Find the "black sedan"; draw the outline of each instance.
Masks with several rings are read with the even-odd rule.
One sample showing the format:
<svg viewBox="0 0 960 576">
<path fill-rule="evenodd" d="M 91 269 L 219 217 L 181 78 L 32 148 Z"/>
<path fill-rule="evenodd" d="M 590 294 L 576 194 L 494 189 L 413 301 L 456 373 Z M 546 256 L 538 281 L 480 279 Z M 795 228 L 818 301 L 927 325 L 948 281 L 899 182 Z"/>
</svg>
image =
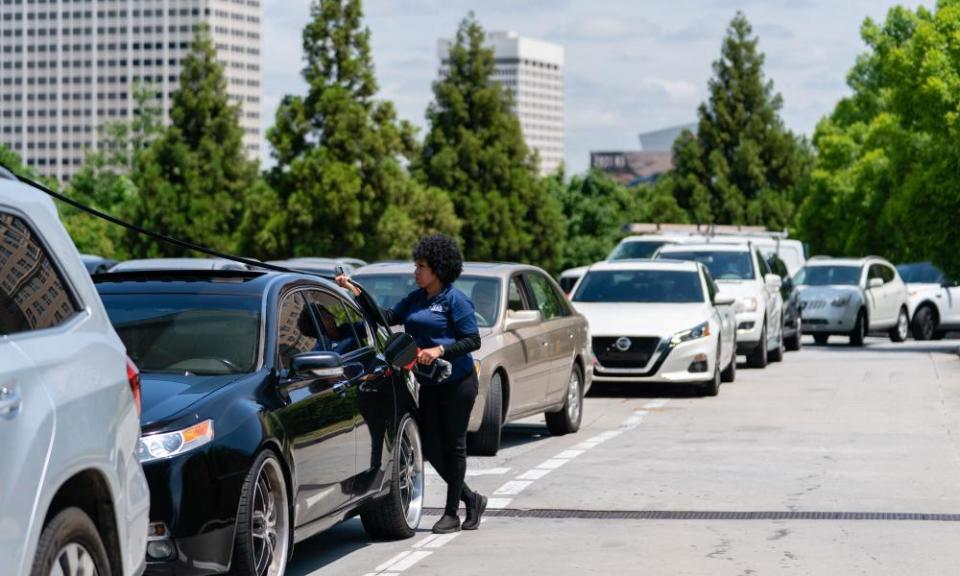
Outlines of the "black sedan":
<svg viewBox="0 0 960 576">
<path fill-rule="evenodd" d="M 148 573 L 282 575 L 294 544 L 358 512 L 369 535 L 378 538 L 411 537 L 419 522 L 423 503 L 424 469 L 415 414 L 417 390 L 411 374 L 398 368 L 415 356 L 415 346 L 408 335 L 389 336 L 389 330 L 365 315 L 354 299 L 329 281 L 298 274 L 217 270 L 114 273 L 94 277 L 113 324 L 142 373 L 143 410 L 140 455 L 151 492 L 151 524 L 147 551 Z"/>
</svg>

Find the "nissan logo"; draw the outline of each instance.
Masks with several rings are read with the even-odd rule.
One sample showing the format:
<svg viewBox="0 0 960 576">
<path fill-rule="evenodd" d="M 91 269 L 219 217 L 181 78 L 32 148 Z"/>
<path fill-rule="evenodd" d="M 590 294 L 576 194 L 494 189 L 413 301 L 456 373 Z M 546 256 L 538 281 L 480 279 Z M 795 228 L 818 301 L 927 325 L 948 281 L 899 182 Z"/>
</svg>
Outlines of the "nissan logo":
<svg viewBox="0 0 960 576">
<path fill-rule="evenodd" d="M 615 341 L 615 346 L 619 351 L 624 352 L 628 351 L 632 347 L 632 342 L 629 338 L 625 337 L 620 337 Z"/>
</svg>

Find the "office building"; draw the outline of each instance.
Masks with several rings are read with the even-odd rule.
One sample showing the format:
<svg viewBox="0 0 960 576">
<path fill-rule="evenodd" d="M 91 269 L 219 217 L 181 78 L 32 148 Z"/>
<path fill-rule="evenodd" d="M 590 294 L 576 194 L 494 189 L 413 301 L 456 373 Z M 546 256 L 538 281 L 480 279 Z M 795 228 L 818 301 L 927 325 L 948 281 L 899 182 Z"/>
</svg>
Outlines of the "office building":
<svg viewBox="0 0 960 576">
<path fill-rule="evenodd" d="M 515 32 L 487 32 L 487 45 L 493 49 L 496 61 L 494 76 L 513 96 L 514 111 L 519 119 L 524 138 L 529 148 L 539 153 L 541 174 L 553 173 L 564 160 L 564 48 L 559 45 L 522 37 Z M 449 62 L 449 51 L 453 41 L 449 39 L 441 39 L 438 43 L 438 51 L 441 65 L 440 75 L 446 74 Z"/>
<path fill-rule="evenodd" d="M 133 94 L 135 86 L 144 84 L 157 92 L 156 105 L 163 110 L 166 123 L 173 93 L 178 87 L 182 61 L 190 49 L 197 25 L 207 23 L 225 71 L 228 96 L 241 106 L 240 121 L 245 131 L 244 143 L 250 158 L 259 158 L 261 126 L 261 27 L 262 9 L 260 0 L 0 0 L 0 143 L 11 148 L 39 173 L 65 181 L 79 170 L 89 150 L 98 148 L 102 127 L 110 122 L 131 120 L 137 112 Z"/>
</svg>

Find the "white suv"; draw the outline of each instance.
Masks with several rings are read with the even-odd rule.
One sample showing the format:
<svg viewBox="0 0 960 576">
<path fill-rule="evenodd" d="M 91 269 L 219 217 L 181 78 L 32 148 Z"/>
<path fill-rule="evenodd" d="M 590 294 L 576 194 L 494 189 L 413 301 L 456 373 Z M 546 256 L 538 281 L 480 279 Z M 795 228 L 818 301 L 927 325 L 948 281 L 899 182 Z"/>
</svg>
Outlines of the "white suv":
<svg viewBox="0 0 960 576">
<path fill-rule="evenodd" d="M 738 301 L 735 308 L 737 327 L 737 353 L 746 355 L 749 367 L 764 368 L 769 361 L 780 362 L 783 358 L 785 348 L 783 328 L 784 324 L 784 307 L 780 290 L 782 281 L 780 277 L 772 272 L 760 251 L 750 243 L 742 244 L 708 243 L 664 246 L 657 253 L 657 258 L 695 261 L 704 264 L 719 286 L 721 293 L 735 297 Z"/>
<path fill-rule="evenodd" d="M 60 223 L 53 202 L 40 192 L 14 180 L 0 167 L 0 560 L 2 574 L 17 576 L 59 574 L 137 575 L 144 569 L 149 507 L 148 487 L 136 454 L 139 435 L 139 374 L 126 355 L 124 347 L 112 327 L 74 245 Z"/>
</svg>

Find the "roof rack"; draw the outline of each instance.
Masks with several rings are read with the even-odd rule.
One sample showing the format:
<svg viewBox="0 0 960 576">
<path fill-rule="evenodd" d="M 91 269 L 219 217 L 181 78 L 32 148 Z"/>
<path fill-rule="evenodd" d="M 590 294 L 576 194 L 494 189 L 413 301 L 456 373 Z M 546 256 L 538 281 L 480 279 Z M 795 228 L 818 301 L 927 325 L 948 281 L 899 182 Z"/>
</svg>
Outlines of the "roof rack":
<svg viewBox="0 0 960 576">
<path fill-rule="evenodd" d="M 649 223 L 633 223 L 628 226 L 629 233 L 639 235 L 660 233 L 665 234 L 677 234 L 715 236 L 731 235 L 756 237 L 761 238 L 786 239 L 789 235 L 787 230 L 776 232 L 767 230 L 762 226 L 699 224 Z"/>
</svg>

